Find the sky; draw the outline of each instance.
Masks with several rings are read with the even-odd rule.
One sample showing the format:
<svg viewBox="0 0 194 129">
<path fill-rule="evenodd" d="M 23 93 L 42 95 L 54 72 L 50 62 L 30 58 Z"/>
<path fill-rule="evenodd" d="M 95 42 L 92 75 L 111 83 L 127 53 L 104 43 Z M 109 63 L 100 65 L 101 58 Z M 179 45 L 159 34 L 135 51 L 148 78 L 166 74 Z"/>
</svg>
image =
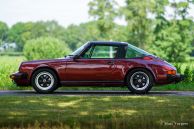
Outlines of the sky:
<svg viewBox="0 0 194 129">
<path fill-rule="evenodd" d="M 42 20 L 44 21 L 51 20 L 55 20 L 60 24 L 64 26 L 67 26 L 71 24 L 78 24 L 92 20 L 92 19 L 88 14 L 88 2 L 91 0 L 0 0 L 0 21 L 6 22 L 9 26 L 11 26 L 16 23 L 20 21 L 24 22 L 31 21 L 38 21 Z M 121 24 L 125 24 L 124 20 L 119 20 L 117 19 L 116 23 Z M 117 1 L 120 5 L 124 5 L 124 0 L 117 0 Z M 194 7 L 193 7 L 190 12 L 194 15 Z"/>
<path fill-rule="evenodd" d="M 66 26 L 73 23 L 78 24 L 89 20 L 88 9 L 87 2 L 88 4 L 89 0 L 42 0 L 0 0 L 0 20 L 5 22 L 10 26 L 14 24 L 19 21 L 23 21 L 24 22 L 28 21 L 49 20 L 54 20 L 58 21 L 60 25 Z"/>
</svg>

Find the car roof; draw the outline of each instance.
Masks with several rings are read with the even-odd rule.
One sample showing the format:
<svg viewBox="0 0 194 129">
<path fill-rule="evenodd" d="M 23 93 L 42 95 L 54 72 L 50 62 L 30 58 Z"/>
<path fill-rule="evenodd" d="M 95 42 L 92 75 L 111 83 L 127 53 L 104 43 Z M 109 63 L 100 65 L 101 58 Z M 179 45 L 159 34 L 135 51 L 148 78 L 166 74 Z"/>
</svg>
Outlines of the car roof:
<svg viewBox="0 0 194 129">
<path fill-rule="evenodd" d="M 123 42 L 111 41 L 89 41 L 90 44 L 96 44 L 109 45 L 128 45 L 128 43 L 127 42 Z"/>
</svg>

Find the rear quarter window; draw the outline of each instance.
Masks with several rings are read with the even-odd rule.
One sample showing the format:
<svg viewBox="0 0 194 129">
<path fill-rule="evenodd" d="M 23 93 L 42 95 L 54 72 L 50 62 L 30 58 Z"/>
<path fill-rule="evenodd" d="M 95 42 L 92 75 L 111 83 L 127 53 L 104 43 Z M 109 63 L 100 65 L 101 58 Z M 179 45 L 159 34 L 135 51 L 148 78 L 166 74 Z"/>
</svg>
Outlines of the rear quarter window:
<svg viewBox="0 0 194 129">
<path fill-rule="evenodd" d="M 127 47 L 127 49 L 126 53 L 125 58 L 133 58 L 142 57 L 143 55 L 137 51 L 129 47 Z"/>
</svg>

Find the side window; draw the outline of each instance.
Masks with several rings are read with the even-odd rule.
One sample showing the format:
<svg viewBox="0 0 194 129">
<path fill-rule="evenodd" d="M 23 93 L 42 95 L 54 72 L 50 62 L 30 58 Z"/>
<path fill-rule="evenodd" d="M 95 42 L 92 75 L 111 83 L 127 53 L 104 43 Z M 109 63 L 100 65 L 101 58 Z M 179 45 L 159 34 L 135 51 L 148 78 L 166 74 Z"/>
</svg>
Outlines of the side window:
<svg viewBox="0 0 194 129">
<path fill-rule="evenodd" d="M 91 53 L 93 49 L 93 47 L 90 47 L 89 50 L 87 50 L 81 57 L 85 59 L 86 59 L 90 58 L 92 53 Z"/>
<path fill-rule="evenodd" d="M 92 47 L 81 56 L 81 57 L 86 59 L 89 58 L 115 58 L 118 50 L 118 47 L 116 46 L 100 45 L 96 45 Z"/>
<path fill-rule="evenodd" d="M 93 50 L 92 55 L 91 53 L 91 58 L 115 58 L 118 50 L 118 47 L 116 46 L 108 46 L 96 45 Z"/>
<path fill-rule="evenodd" d="M 133 49 L 129 47 L 127 47 L 126 56 L 124 57 L 128 58 L 132 58 L 141 57 L 142 55 L 142 54 Z"/>
</svg>

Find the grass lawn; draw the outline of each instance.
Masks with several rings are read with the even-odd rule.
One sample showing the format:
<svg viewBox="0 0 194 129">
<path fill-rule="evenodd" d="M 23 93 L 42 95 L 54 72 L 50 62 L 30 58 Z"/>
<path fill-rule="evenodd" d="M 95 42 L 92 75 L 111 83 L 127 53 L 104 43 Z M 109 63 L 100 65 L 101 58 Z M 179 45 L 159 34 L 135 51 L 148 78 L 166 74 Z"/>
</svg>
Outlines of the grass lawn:
<svg viewBox="0 0 194 129">
<path fill-rule="evenodd" d="M 194 91 L 194 82 L 179 82 L 181 83 L 173 84 L 165 85 L 161 86 L 157 86 L 153 87 L 152 91 L 153 90 L 157 90 L 162 91 L 170 90 L 169 91 L 171 90 L 184 91 Z"/>
<path fill-rule="evenodd" d="M 111 128 L 120 129 L 125 129 L 134 128 L 134 129 L 171 128 L 179 129 L 186 128 L 194 128 L 194 97 L 161 96 L 95 96 L 56 96 L 49 95 L 45 96 L 0 96 L 0 128 L 30 128 L 28 129 L 35 128 L 68 128 L 77 129 L 81 128 L 86 129 L 107 129 Z"/>
</svg>

